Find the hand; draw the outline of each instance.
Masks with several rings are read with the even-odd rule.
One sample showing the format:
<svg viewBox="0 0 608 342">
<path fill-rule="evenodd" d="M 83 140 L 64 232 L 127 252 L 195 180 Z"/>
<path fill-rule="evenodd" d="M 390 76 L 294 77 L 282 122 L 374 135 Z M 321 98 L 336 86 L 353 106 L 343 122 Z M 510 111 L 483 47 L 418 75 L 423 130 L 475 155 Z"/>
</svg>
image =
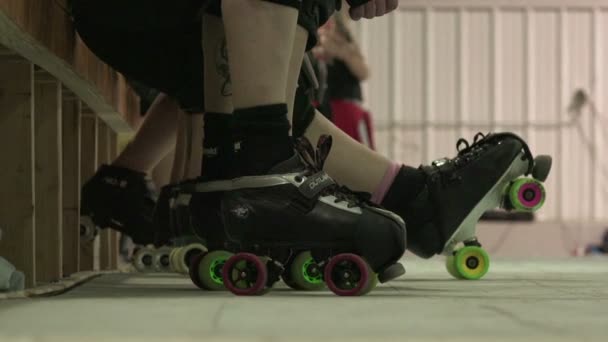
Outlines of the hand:
<svg viewBox="0 0 608 342">
<path fill-rule="evenodd" d="M 373 18 L 382 16 L 395 10 L 398 6 L 398 0 L 371 0 L 366 3 L 362 5 L 355 7 L 351 7 L 349 11 L 350 16 L 354 20 L 358 20 L 362 18 L 372 19 Z"/>
<path fill-rule="evenodd" d="M 319 43 L 318 47 L 317 52 L 321 55 L 326 59 L 333 59 L 331 58 L 343 59 L 344 54 L 348 49 L 350 44 L 346 38 L 341 34 L 334 29 L 330 29 L 320 28 L 318 32 L 319 36 Z"/>
</svg>

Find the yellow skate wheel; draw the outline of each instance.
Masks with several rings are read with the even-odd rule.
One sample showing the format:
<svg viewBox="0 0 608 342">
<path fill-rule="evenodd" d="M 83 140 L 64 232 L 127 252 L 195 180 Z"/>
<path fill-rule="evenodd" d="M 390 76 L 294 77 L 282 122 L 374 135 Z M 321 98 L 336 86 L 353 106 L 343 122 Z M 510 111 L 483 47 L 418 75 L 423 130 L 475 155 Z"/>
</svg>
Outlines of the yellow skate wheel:
<svg viewBox="0 0 608 342">
<path fill-rule="evenodd" d="M 454 264 L 456 271 L 456 273 L 464 279 L 469 280 L 477 280 L 483 277 L 488 272 L 490 264 L 489 257 L 486 251 L 480 247 L 474 246 L 466 246 L 457 250 L 454 255 Z"/>
</svg>

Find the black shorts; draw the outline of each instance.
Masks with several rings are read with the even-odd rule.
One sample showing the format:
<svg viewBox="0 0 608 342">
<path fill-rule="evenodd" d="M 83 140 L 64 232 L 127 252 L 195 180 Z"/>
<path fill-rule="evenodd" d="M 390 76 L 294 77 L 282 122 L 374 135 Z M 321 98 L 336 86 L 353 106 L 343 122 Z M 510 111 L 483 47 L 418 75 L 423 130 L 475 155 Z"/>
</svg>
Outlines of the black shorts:
<svg viewBox="0 0 608 342">
<path fill-rule="evenodd" d="M 202 37 L 201 13 L 204 0 L 73 0 L 72 8 L 76 28 L 86 45 L 102 60 L 126 76 L 169 95 L 177 99 L 184 110 L 188 112 L 201 112 L 204 108 Z"/>
</svg>

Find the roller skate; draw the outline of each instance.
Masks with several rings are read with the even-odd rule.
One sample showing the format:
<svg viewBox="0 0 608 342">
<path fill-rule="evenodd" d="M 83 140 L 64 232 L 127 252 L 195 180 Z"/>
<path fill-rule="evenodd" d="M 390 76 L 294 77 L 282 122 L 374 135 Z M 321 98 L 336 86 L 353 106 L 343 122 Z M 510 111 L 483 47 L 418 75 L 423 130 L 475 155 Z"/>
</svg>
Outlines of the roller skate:
<svg viewBox="0 0 608 342">
<path fill-rule="evenodd" d="M 83 186 L 81 194 L 81 239 L 93 239 L 100 228 L 111 228 L 130 236 L 135 244 L 145 245 L 153 242 L 152 216 L 156 200 L 156 196 L 152 182 L 145 174 L 119 167 L 108 165 L 102 165 L 93 177 Z"/>
<path fill-rule="evenodd" d="M 325 137 L 319 141 L 317 152 L 307 141 L 302 140 L 298 150 L 305 163 L 297 155 L 273 168 L 267 175 L 242 177 L 231 180 L 193 183 L 181 191 L 193 193 L 190 202 L 193 225 L 206 240 L 209 253 L 199 255 L 193 262 L 190 269 L 198 273 L 198 281 L 206 286 L 220 283 L 236 295 L 259 295 L 269 290 L 282 276 L 289 281 L 298 282 L 298 277 L 306 275 L 308 283 L 325 282 L 328 288 L 336 294 L 344 296 L 363 295 L 372 290 L 377 281 L 386 282 L 404 274 L 403 266 L 397 262 L 405 250 L 405 225 L 397 215 L 373 205 L 349 190 L 339 186 L 321 169 L 331 146 L 331 137 Z M 298 270 L 287 275 L 289 265 L 292 270 Z"/>
<path fill-rule="evenodd" d="M 483 213 L 494 208 L 532 212 L 539 210 L 545 201 L 546 195 L 543 183 L 548 177 L 551 167 L 551 156 L 538 156 L 534 159 L 528 146 L 523 139 L 513 133 L 503 133 L 484 135 L 478 132 L 472 145 L 462 138 L 457 143 L 458 155 L 452 159 L 444 158 L 418 168 L 424 173 L 426 180 L 424 188 L 412 203 L 397 210 L 391 206 L 387 206 L 401 215 L 408 224 L 408 248 L 416 254 L 424 258 L 429 258 L 436 254 L 446 255 L 446 268 L 454 278 L 473 280 L 482 278 L 489 270 L 490 260 L 488 255 L 476 238 L 476 225 Z M 397 195 L 389 193 L 383 204 L 393 201 L 387 197 Z"/>
<path fill-rule="evenodd" d="M 199 239 L 193 236 L 186 221 L 187 217 L 175 211 L 178 185 L 174 184 L 170 184 L 162 188 L 155 208 L 153 217 L 154 229 L 154 246 L 145 247 L 140 249 L 133 259 L 133 263 L 136 269 L 142 272 L 173 272 L 183 274 L 188 274 L 188 265 L 194 254 L 198 254 L 206 250 Z"/>
</svg>

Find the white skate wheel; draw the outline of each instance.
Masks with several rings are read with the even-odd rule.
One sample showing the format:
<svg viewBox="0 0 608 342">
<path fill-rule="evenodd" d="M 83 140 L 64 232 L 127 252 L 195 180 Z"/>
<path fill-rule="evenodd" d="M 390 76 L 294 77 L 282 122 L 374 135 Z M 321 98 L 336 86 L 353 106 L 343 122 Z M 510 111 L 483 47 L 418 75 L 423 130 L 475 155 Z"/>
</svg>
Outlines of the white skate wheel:
<svg viewBox="0 0 608 342">
<path fill-rule="evenodd" d="M 199 254 L 207 252 L 207 248 L 203 245 L 199 243 L 193 243 L 181 248 L 179 252 L 176 253 L 175 258 L 176 264 L 176 268 L 179 273 L 188 274 L 191 261 Z"/>
<path fill-rule="evenodd" d="M 98 228 L 89 216 L 81 216 L 80 219 L 80 239 L 84 241 L 90 241 L 94 240 L 97 235 L 98 231 Z"/>
<path fill-rule="evenodd" d="M 170 260 L 169 255 L 170 257 L 171 248 L 167 247 L 163 247 L 155 251 L 154 256 L 154 270 L 158 272 L 169 272 L 171 271 L 170 264 Z"/>
<path fill-rule="evenodd" d="M 155 254 L 153 249 L 145 247 L 143 247 L 136 252 L 133 258 L 133 264 L 136 269 L 140 272 L 150 272 L 154 271 L 154 256 Z"/>
</svg>

